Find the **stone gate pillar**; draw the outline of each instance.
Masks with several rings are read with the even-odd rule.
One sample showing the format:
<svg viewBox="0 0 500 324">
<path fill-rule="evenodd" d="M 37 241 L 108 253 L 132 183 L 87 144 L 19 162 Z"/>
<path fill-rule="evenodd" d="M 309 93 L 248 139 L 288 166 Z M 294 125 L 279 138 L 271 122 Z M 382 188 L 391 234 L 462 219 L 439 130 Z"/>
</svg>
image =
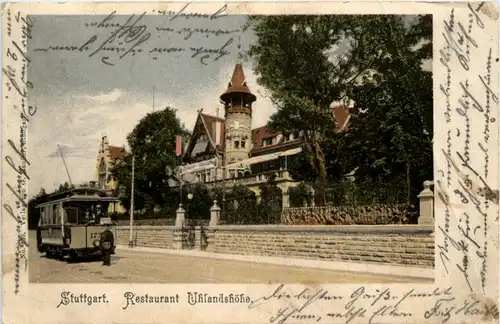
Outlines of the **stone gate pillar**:
<svg viewBox="0 0 500 324">
<path fill-rule="evenodd" d="M 214 200 L 214 203 L 210 211 L 210 221 L 209 226 L 215 226 L 219 225 L 220 221 L 220 217 L 221 209 L 217 204 L 217 200 Z"/>
<path fill-rule="evenodd" d="M 434 225 L 434 192 L 430 189 L 433 184 L 433 181 L 424 181 L 423 186 L 425 187 L 418 196 L 420 203 L 420 214 L 418 220 L 418 225 Z"/>
<path fill-rule="evenodd" d="M 179 250 L 183 249 L 186 245 L 187 241 L 187 232 L 184 228 L 185 220 L 185 216 L 186 212 L 183 208 L 182 204 L 180 204 L 179 207 L 176 212 L 175 227 L 176 227 L 173 232 L 173 245 L 174 249 L 179 249 Z"/>
</svg>

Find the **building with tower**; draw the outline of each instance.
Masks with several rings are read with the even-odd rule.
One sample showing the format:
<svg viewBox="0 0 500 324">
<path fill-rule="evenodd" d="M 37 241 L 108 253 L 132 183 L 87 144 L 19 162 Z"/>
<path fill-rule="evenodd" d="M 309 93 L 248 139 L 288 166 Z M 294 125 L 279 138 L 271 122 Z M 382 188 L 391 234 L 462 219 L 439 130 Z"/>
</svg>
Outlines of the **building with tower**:
<svg viewBox="0 0 500 324">
<path fill-rule="evenodd" d="M 257 99 L 250 91 L 245 81 L 245 77 L 242 68 L 241 64 L 237 64 L 230 82 L 226 91 L 219 97 L 224 106 L 225 118 L 224 159 L 224 164 L 228 164 L 245 160 L 250 158 L 252 134 L 251 128 L 252 120 L 252 104 Z"/>
<path fill-rule="evenodd" d="M 218 186 L 222 181 L 228 189 L 238 183 L 246 186 L 255 193 L 258 200 L 260 193 L 259 186 L 266 182 L 270 175 L 274 175 L 276 183 L 283 193 L 283 207 L 289 207 L 288 189 L 299 184 L 291 178 L 288 170 L 293 164 L 297 156 L 302 150 L 302 134 L 296 133 L 287 134 L 270 132 L 267 126 L 251 129 L 252 122 L 253 106 L 257 98 L 251 91 L 246 81 L 242 65 L 236 64 L 233 74 L 226 90 L 219 98 L 224 110 L 224 118 L 219 117 L 219 108 L 216 116 L 208 115 L 199 110 L 193 131 L 182 155 L 183 166 L 179 168 L 184 183 L 203 183 L 210 187 Z M 349 109 L 341 105 L 332 109 L 337 122 L 336 129 L 341 130 L 345 128 L 349 119 Z"/>
<path fill-rule="evenodd" d="M 236 64 L 227 88 L 220 96 L 221 107 L 216 109 L 216 117 L 205 113 L 202 109 L 198 111 L 198 115 L 193 129 L 188 141 L 184 144 L 181 157 L 183 165 L 176 170 L 182 175 L 183 184 L 191 184 L 202 183 L 211 188 L 223 185 L 228 189 L 237 184 L 245 185 L 254 192 L 258 200 L 260 195 L 260 186 L 267 181 L 270 176 L 274 176 L 275 182 L 282 192 L 283 207 L 287 207 L 289 203 L 288 196 L 288 189 L 299 184 L 292 179 L 289 171 L 290 167 L 294 164 L 298 154 L 302 152 L 302 134 L 296 133 L 285 134 L 278 132 L 272 132 L 265 126 L 251 129 L 254 104 L 258 101 L 256 96 L 252 93 L 245 79 L 245 75 L 241 64 Z M 110 145 L 107 136 L 103 135 L 101 141 L 97 158 L 95 172 L 95 179 L 96 187 L 108 191 L 111 195 L 116 189 L 116 182 L 111 172 L 113 164 L 117 158 L 127 153 L 124 147 Z M 343 106 L 336 106 L 333 110 L 337 124 L 337 130 L 344 130 L 349 120 L 349 110 Z M 126 211 L 121 205 L 112 211 L 122 212 Z M 170 183 L 175 186 L 179 184 Z"/>
</svg>

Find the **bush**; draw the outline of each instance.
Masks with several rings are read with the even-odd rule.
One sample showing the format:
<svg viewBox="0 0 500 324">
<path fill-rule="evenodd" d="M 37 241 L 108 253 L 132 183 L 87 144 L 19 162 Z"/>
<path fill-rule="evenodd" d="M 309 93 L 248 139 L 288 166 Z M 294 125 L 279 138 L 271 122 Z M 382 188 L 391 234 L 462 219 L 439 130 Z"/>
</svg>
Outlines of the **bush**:
<svg viewBox="0 0 500 324">
<path fill-rule="evenodd" d="M 310 186 L 309 186 L 304 183 L 300 183 L 297 187 L 290 188 L 289 191 L 290 206 L 293 207 L 302 207 L 310 204 L 310 202 L 313 196 L 311 190 Z"/>
</svg>

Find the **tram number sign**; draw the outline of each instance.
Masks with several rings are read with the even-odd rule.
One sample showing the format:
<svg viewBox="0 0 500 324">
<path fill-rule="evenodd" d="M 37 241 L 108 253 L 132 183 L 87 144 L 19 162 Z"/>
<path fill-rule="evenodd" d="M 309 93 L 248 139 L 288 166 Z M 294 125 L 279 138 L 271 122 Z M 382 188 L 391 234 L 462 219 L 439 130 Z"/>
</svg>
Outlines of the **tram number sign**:
<svg viewBox="0 0 500 324">
<path fill-rule="evenodd" d="M 101 233 L 91 233 L 90 236 L 91 239 L 100 239 Z"/>
</svg>

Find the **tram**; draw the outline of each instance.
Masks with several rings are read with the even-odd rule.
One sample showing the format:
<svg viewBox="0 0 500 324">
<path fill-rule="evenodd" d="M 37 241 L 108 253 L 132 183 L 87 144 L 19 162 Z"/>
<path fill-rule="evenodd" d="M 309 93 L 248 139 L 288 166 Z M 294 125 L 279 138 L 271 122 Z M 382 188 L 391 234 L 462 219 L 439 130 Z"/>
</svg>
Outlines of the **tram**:
<svg viewBox="0 0 500 324">
<path fill-rule="evenodd" d="M 40 209 L 40 218 L 37 229 L 37 245 L 39 253 L 45 253 L 48 258 L 64 259 L 68 260 L 91 256 L 97 256 L 101 254 L 99 247 L 100 235 L 107 225 L 117 241 L 116 227 L 106 215 L 110 204 L 115 204 L 119 202 L 117 198 L 109 196 L 106 191 L 94 188 L 78 188 L 50 195 L 49 200 L 34 207 Z M 116 246 L 112 246 L 112 254 L 115 253 Z"/>
</svg>

